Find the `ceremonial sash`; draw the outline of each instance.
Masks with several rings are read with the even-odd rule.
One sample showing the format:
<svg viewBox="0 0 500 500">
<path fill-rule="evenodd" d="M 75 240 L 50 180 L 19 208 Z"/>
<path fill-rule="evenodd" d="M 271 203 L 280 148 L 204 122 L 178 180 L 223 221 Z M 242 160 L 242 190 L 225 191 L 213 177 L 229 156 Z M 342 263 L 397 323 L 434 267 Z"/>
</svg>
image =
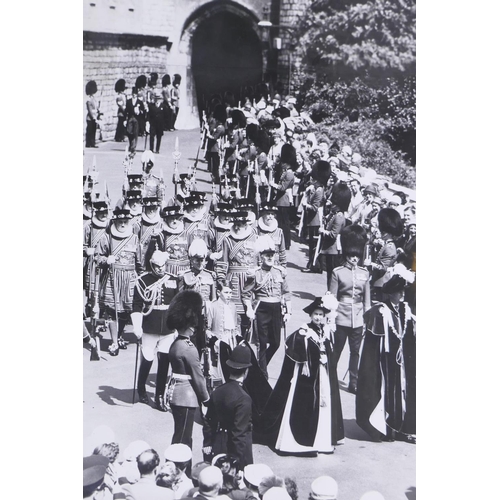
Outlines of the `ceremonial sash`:
<svg viewBox="0 0 500 500">
<path fill-rule="evenodd" d="M 113 247 L 112 243 L 113 239 L 111 242 L 111 247 L 112 252 L 111 253 L 116 256 L 117 255 L 119 254 L 122 249 L 126 246 L 134 234 L 131 235 L 120 241 L 114 249 L 112 247 Z"/>
<path fill-rule="evenodd" d="M 230 261 L 235 259 L 238 253 L 244 246 L 247 239 L 242 240 L 236 241 L 235 245 L 232 247 L 229 253 L 229 259 Z"/>
<path fill-rule="evenodd" d="M 153 224 L 145 227 L 143 224 L 142 228 L 146 227 L 145 228 L 143 232 L 141 232 L 141 234 L 140 243 L 143 244 L 147 242 L 151 237 L 152 233 L 156 227 L 157 225 L 158 224 Z"/>
<path fill-rule="evenodd" d="M 96 247 L 96 246 L 100 240 L 104 235 L 106 231 L 106 228 L 102 228 L 95 230 L 91 229 L 91 236 L 90 247 L 92 248 Z"/>
</svg>

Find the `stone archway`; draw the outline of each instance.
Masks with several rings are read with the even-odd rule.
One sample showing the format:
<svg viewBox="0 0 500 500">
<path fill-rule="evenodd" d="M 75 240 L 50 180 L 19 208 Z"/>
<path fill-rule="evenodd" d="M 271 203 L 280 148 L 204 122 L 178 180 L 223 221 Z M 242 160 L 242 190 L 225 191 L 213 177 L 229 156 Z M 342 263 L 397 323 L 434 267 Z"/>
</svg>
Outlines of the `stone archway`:
<svg viewBox="0 0 500 500">
<path fill-rule="evenodd" d="M 187 60 L 186 77 L 187 102 L 194 115 L 205 106 L 212 94 L 230 91 L 239 99 L 242 87 L 255 84 L 262 81 L 263 65 L 261 42 L 258 33 L 258 16 L 246 8 L 233 2 L 209 3 L 197 10 L 187 19 L 182 31 L 178 52 L 184 53 Z"/>
</svg>

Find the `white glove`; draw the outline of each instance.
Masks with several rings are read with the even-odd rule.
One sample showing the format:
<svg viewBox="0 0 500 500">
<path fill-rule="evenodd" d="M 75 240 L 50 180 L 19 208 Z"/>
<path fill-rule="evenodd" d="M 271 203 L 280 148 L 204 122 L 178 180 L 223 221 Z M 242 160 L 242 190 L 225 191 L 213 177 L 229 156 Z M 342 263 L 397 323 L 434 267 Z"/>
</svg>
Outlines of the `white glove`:
<svg viewBox="0 0 500 500">
<path fill-rule="evenodd" d="M 89 247 L 87 247 L 85 251 L 86 251 L 87 256 L 91 256 L 94 255 L 95 251 L 95 248 Z"/>
<path fill-rule="evenodd" d="M 96 340 L 94 338 L 90 337 L 89 342 L 90 346 L 93 348 L 95 348 L 97 344 L 96 345 Z"/>
<path fill-rule="evenodd" d="M 210 259 L 213 261 L 218 260 L 222 258 L 222 251 L 218 251 L 220 252 L 214 252 L 210 254 Z"/>
<path fill-rule="evenodd" d="M 285 323 L 288 322 L 289 318 L 290 320 L 291 314 L 289 313 L 285 313 L 283 319 L 283 320 Z"/>
<path fill-rule="evenodd" d="M 255 318 L 255 312 L 252 307 L 248 308 L 246 312 L 246 315 L 252 322 Z"/>
<path fill-rule="evenodd" d="M 106 261 L 108 265 L 111 265 L 115 263 L 116 261 L 116 257 L 114 255 L 110 255 L 110 257 L 109 255 Z"/>
</svg>

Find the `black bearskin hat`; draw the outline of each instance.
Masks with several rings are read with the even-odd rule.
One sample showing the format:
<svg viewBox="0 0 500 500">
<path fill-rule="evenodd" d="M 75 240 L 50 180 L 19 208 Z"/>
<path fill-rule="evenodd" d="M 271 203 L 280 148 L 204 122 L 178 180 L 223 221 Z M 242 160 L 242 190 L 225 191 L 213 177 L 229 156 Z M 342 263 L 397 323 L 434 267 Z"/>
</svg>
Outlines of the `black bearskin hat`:
<svg viewBox="0 0 500 500">
<path fill-rule="evenodd" d="M 180 84 L 182 76 L 178 74 L 174 74 L 173 83 L 174 85 L 179 84 Z"/>
<path fill-rule="evenodd" d="M 256 141 L 258 136 L 259 126 L 255 123 L 249 123 L 246 128 L 246 132 L 247 138 L 254 142 Z"/>
<path fill-rule="evenodd" d="M 379 231 L 387 233 L 395 237 L 400 237 L 403 233 L 404 228 L 403 226 L 403 222 L 399 213 L 395 209 L 389 208 L 384 208 L 380 210 L 378 215 Z"/>
<path fill-rule="evenodd" d="M 269 90 L 267 84 L 263 83 L 259 83 L 256 87 L 256 98 L 259 99 L 262 97 L 267 100 L 269 97 Z"/>
<path fill-rule="evenodd" d="M 93 79 L 86 84 L 86 88 L 85 88 L 87 96 L 88 95 L 94 95 L 97 91 L 97 85 L 95 81 Z"/>
<path fill-rule="evenodd" d="M 229 91 L 226 91 L 224 95 L 224 100 L 225 104 L 231 107 L 234 107 L 235 103 L 235 99 L 233 93 Z"/>
<path fill-rule="evenodd" d="M 270 146 L 270 141 L 268 133 L 264 130 L 260 129 L 258 132 L 254 142 L 256 147 L 257 147 L 262 151 L 267 154 L 269 152 Z"/>
<path fill-rule="evenodd" d="M 184 330 L 190 327 L 196 328 L 198 326 L 202 312 L 203 300 L 201 295 L 197 292 L 193 290 L 183 290 L 174 296 L 169 306 L 167 321 L 168 328 L 174 330 Z"/>
<path fill-rule="evenodd" d="M 406 280 L 402 277 L 398 275 L 393 275 L 390 280 L 383 284 L 382 291 L 387 294 L 390 294 L 403 291 L 406 288 L 407 284 Z"/>
<path fill-rule="evenodd" d="M 225 122 L 227 118 L 226 111 L 225 107 L 221 104 L 219 104 L 215 106 L 213 113 L 213 118 L 223 123 L 225 123 Z"/>
<path fill-rule="evenodd" d="M 136 80 L 135 86 L 137 89 L 138 90 L 145 88 L 147 84 L 147 79 L 146 75 L 140 75 Z"/>
<path fill-rule="evenodd" d="M 171 84 L 171 80 L 170 75 L 166 74 L 165 74 L 162 79 L 162 86 L 165 87 Z"/>
<path fill-rule="evenodd" d="M 297 162 L 296 150 L 291 144 L 285 143 L 282 147 L 280 156 L 281 158 L 281 163 L 289 164 L 294 171 L 298 167 Z"/>
<path fill-rule="evenodd" d="M 340 233 L 340 238 L 343 256 L 356 256 L 361 259 L 363 258 L 364 250 L 367 240 L 367 235 L 364 228 L 357 224 L 355 224 L 344 227 Z"/>
<path fill-rule="evenodd" d="M 158 81 L 158 73 L 154 72 L 150 74 L 149 85 L 152 86 L 156 86 L 156 85 Z"/>
<path fill-rule="evenodd" d="M 331 174 L 331 167 L 328 161 L 320 160 L 313 165 L 311 173 L 311 177 L 319 182 L 325 187 Z"/>
<path fill-rule="evenodd" d="M 126 83 L 124 79 L 119 79 L 115 84 L 115 92 L 124 92 L 126 88 Z"/>
<path fill-rule="evenodd" d="M 342 182 L 337 182 L 333 187 L 332 191 L 331 200 L 332 204 L 337 206 L 341 212 L 346 212 L 348 209 L 350 204 L 351 198 L 351 193 L 350 189 L 346 183 Z"/>
<path fill-rule="evenodd" d="M 245 128 L 246 126 L 246 117 L 243 112 L 239 109 L 234 109 L 231 111 L 231 115 L 232 123 L 234 128 Z"/>
</svg>

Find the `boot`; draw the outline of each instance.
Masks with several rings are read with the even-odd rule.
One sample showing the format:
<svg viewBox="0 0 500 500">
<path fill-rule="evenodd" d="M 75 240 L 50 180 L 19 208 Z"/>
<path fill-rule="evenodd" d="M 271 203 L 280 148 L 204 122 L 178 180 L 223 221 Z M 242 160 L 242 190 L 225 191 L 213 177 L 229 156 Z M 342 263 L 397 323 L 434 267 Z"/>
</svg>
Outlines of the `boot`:
<svg viewBox="0 0 500 500">
<path fill-rule="evenodd" d="M 140 403 L 149 404 L 149 402 L 146 391 L 145 386 L 147 378 L 150 372 L 151 367 L 154 361 L 147 361 L 141 354 L 141 360 L 138 377 L 137 388 Z"/>
<path fill-rule="evenodd" d="M 156 407 L 159 411 L 166 412 L 168 411 L 167 407 L 164 400 L 164 396 L 165 392 L 168 373 L 169 365 L 169 357 L 168 353 L 158 353 L 158 367 L 156 380 L 155 403 Z"/>
</svg>

